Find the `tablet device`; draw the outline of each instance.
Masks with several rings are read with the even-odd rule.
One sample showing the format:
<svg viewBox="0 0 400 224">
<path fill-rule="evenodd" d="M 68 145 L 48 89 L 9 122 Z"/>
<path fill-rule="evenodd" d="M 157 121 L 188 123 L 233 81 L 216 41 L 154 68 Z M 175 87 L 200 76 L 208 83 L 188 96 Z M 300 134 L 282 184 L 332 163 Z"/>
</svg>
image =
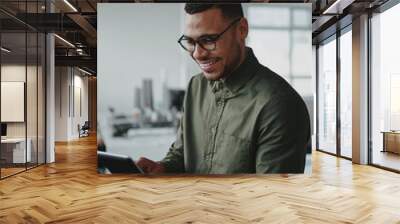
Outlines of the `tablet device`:
<svg viewBox="0 0 400 224">
<path fill-rule="evenodd" d="M 130 157 L 124 155 L 109 153 L 107 152 L 97 151 L 98 159 L 98 168 L 105 168 L 111 172 L 112 173 L 144 173 L 135 163 Z"/>
</svg>

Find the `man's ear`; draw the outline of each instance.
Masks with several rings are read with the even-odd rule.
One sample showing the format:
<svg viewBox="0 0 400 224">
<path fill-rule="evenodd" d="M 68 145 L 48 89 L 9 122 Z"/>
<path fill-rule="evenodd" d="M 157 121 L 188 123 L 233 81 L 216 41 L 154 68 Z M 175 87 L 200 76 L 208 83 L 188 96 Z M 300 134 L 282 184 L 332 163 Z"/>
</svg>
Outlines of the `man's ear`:
<svg viewBox="0 0 400 224">
<path fill-rule="evenodd" d="M 239 25 L 240 39 L 244 41 L 246 38 L 248 34 L 248 23 L 247 19 L 243 17 L 240 21 Z"/>
</svg>

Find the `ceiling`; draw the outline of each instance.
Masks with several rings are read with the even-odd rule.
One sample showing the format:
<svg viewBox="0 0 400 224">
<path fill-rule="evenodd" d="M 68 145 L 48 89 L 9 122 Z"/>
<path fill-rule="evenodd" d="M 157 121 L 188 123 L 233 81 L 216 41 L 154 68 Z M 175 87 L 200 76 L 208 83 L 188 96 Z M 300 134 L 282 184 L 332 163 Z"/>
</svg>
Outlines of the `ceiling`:
<svg viewBox="0 0 400 224">
<path fill-rule="evenodd" d="M 178 2 L 176 1 L 161 0 L 149 1 L 127 0 L 123 1 L 111 0 L 47 0 L 47 8 L 46 5 L 46 0 L 23 0 L 1 0 L 0 5 L 0 18 L 1 30 L 5 33 L 9 32 L 15 34 L 7 34 L 5 38 L 9 38 L 14 41 L 16 46 L 21 40 L 17 33 L 25 30 L 27 28 L 32 31 L 49 32 L 55 32 L 60 38 L 55 38 L 56 50 L 56 65 L 82 66 L 96 73 L 97 41 L 97 3 L 160 2 Z M 318 0 L 288 1 L 272 0 L 266 1 L 247 1 L 252 2 L 288 3 L 312 3 L 313 16 L 312 20 L 313 42 L 317 41 L 335 31 L 333 28 L 338 21 L 346 17 L 350 17 L 349 21 L 351 22 L 351 17 L 363 12 L 376 8 L 388 0 L 335 0 Z M 61 39 L 67 40 L 70 44 L 67 43 Z"/>
</svg>

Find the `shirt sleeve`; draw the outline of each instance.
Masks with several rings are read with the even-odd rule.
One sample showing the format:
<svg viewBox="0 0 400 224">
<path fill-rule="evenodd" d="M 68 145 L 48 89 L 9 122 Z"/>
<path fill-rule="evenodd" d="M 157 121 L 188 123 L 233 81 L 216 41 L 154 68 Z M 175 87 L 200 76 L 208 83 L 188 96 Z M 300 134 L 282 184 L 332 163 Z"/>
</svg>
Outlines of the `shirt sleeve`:
<svg viewBox="0 0 400 224">
<path fill-rule="evenodd" d="M 168 152 L 166 156 L 161 162 L 164 166 L 166 170 L 167 173 L 184 173 L 185 171 L 184 162 L 183 141 L 182 131 L 183 129 L 183 115 L 180 121 L 179 127 L 177 133 L 177 137 L 175 141 L 170 147 Z"/>
<path fill-rule="evenodd" d="M 160 161 L 164 166 L 166 170 L 167 173 L 184 173 L 185 171 L 184 146 L 184 141 L 183 134 L 184 130 L 185 110 L 188 94 L 191 90 L 191 86 L 193 81 L 194 76 L 190 80 L 183 100 L 182 115 L 180 119 L 179 126 L 176 139 L 172 144 L 169 149 L 168 153 L 162 161 Z"/>
<path fill-rule="evenodd" d="M 275 96 L 264 106 L 259 115 L 258 126 L 258 130 L 256 150 L 256 173 L 304 173 L 306 153 L 310 140 L 310 121 L 308 112 L 304 102 L 300 96 L 284 96 Z"/>
</svg>

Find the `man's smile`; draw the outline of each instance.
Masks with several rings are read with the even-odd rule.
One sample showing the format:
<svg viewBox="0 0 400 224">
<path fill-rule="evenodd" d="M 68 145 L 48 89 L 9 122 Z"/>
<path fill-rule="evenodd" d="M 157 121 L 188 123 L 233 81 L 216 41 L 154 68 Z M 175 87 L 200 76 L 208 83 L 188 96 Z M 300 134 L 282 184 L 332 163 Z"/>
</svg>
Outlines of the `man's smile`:
<svg viewBox="0 0 400 224">
<path fill-rule="evenodd" d="M 216 64 L 219 60 L 220 59 L 215 58 L 211 59 L 202 61 L 197 61 L 201 69 L 206 72 L 210 72 L 213 71 Z"/>
</svg>

